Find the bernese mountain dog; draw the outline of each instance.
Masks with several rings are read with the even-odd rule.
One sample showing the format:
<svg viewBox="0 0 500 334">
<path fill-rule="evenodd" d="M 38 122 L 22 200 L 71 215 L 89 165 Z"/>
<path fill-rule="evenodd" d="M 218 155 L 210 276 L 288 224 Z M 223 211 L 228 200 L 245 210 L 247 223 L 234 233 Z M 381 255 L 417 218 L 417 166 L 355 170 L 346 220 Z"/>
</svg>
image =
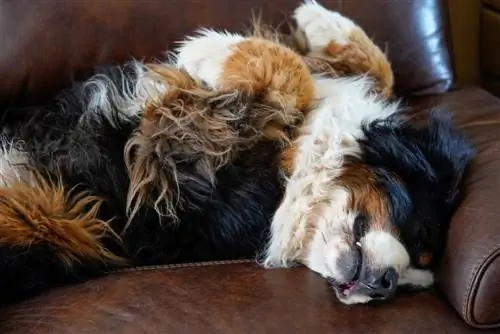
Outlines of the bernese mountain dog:
<svg viewBox="0 0 500 334">
<path fill-rule="evenodd" d="M 247 35 L 203 28 L 180 43 L 172 59 L 150 63 L 132 61 L 122 66 L 104 68 L 89 79 L 66 90 L 45 105 L 5 111 L 1 132 L 0 173 L 0 303 L 8 303 L 35 295 L 55 286 L 91 279 L 123 267 L 205 261 L 254 258 L 266 269 L 302 264 L 328 279 L 340 301 L 349 304 L 392 297 L 398 286 L 427 287 L 433 283 L 432 269 L 437 265 L 444 248 L 448 224 L 462 196 L 466 172 L 475 155 L 473 146 L 455 129 L 447 112 L 432 113 L 423 124 L 411 121 L 392 94 L 393 74 L 386 56 L 353 21 L 312 1 L 305 1 L 294 12 L 297 30 L 286 36 L 260 26 Z"/>
</svg>

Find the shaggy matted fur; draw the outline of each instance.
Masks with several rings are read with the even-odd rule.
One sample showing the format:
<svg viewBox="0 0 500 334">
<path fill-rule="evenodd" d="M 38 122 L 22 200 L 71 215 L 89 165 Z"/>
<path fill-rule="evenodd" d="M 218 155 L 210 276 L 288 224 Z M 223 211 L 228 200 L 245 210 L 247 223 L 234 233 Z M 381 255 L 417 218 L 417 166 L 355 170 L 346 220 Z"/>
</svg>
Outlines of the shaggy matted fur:
<svg viewBox="0 0 500 334">
<path fill-rule="evenodd" d="M 163 64 L 148 67 L 131 63 L 122 68 L 110 68 L 57 97 L 54 102 L 42 107 L 34 107 L 21 122 L 6 126 L 1 155 L 4 200 L 0 204 L 0 241 L 1 271 L 0 284 L 8 288 L 2 295 L 2 303 L 43 290 L 49 286 L 82 278 L 125 265 L 150 264 L 245 258 L 253 256 L 262 248 L 269 222 L 278 202 L 281 190 L 278 166 L 279 152 L 284 143 L 274 135 L 284 130 L 269 131 L 271 123 L 292 126 L 300 117 L 298 109 L 278 108 L 261 97 L 243 92 L 221 92 L 209 90 L 171 65 Z M 148 84 L 149 97 L 139 106 L 137 97 Z M 37 178 L 33 179 L 28 170 L 35 170 Z"/>
<path fill-rule="evenodd" d="M 391 297 L 397 285 L 430 286 L 433 274 L 418 268 L 434 265 L 442 248 L 446 224 L 458 202 L 465 170 L 473 155 L 473 150 L 447 120 L 434 117 L 420 129 L 401 119 L 399 105 L 388 100 L 392 94 L 393 76 L 384 54 L 354 22 L 309 0 L 296 10 L 297 33 L 286 39 L 260 27 L 250 36 L 204 29 L 180 43 L 174 62 L 147 64 L 135 61 L 120 67 L 106 68 L 87 81 L 66 91 L 45 106 L 28 108 L 4 125 L 0 157 L 0 284 L 4 289 L 0 302 L 7 302 L 43 291 L 52 286 L 88 278 L 124 266 L 246 258 L 264 254 L 263 265 L 286 267 L 298 261 L 332 280 L 339 299 L 346 304 Z"/>
<path fill-rule="evenodd" d="M 142 111 L 140 123 L 125 146 L 125 160 L 131 182 L 127 205 L 131 219 L 144 204 L 155 208 L 158 214 L 177 220 L 176 211 L 187 206 L 198 208 L 216 185 L 216 171 L 229 164 L 243 152 L 248 151 L 257 143 L 265 139 L 280 141 L 286 140 L 286 136 L 283 132 L 286 126 L 292 126 L 300 120 L 301 116 L 298 108 L 284 108 L 276 102 L 268 99 L 254 90 L 235 89 L 211 90 L 198 84 L 184 72 L 167 65 L 149 65 L 156 80 L 162 80 L 167 88 L 158 99 L 148 101 Z"/>
</svg>

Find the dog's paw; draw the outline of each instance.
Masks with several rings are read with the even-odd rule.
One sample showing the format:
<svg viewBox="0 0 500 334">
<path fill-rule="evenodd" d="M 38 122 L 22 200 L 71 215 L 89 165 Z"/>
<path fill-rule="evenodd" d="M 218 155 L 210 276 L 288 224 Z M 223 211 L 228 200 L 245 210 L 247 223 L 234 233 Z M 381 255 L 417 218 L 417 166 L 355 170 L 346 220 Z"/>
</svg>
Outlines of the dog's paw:
<svg viewBox="0 0 500 334">
<path fill-rule="evenodd" d="M 294 11 L 294 18 L 299 29 L 303 32 L 311 50 L 312 51 L 317 51 L 325 49 L 332 41 L 339 45 L 345 45 L 349 43 L 349 37 L 352 31 L 356 29 L 357 25 L 351 20 L 334 11 L 329 10 L 324 7 L 314 0 L 307 0 Z"/>
<path fill-rule="evenodd" d="M 188 72 L 190 76 L 196 80 L 203 82 L 212 88 L 217 88 L 220 80 L 225 63 L 233 52 L 232 48 L 239 43 L 245 40 L 243 36 L 226 32 L 221 32 L 209 29 L 201 29 L 195 35 L 188 37 L 180 43 L 176 56 L 176 66 Z"/>
<path fill-rule="evenodd" d="M 398 285 L 407 287 L 411 286 L 414 289 L 424 289 L 428 288 L 433 285 L 434 281 L 434 276 L 432 272 L 428 270 L 424 270 L 412 268 L 410 268 L 399 278 Z"/>
</svg>

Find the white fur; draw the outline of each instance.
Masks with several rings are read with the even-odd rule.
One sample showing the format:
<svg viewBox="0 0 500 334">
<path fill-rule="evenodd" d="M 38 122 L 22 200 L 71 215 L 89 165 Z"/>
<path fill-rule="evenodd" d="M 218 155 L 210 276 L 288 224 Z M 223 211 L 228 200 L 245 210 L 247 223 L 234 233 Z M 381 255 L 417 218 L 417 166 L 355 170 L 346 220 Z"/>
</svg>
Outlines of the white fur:
<svg viewBox="0 0 500 334">
<path fill-rule="evenodd" d="M 223 68 L 225 62 L 232 53 L 232 47 L 246 39 L 242 36 L 227 32 L 221 32 L 210 29 L 201 29 L 193 36 L 187 38 L 183 41 L 179 43 L 182 45 L 177 49 L 177 59 L 176 61 L 177 67 L 185 70 L 196 80 L 204 82 L 210 87 L 217 88 L 219 79 L 221 75 Z"/>
<path fill-rule="evenodd" d="M 0 138 L 0 187 L 8 187 L 12 181 L 24 181 L 29 182 L 26 167 L 25 167 L 28 163 L 28 157 L 22 150 L 20 145 L 21 143 L 8 142 Z"/>
<path fill-rule="evenodd" d="M 299 29 L 303 31 L 308 42 L 312 52 L 319 51 L 326 47 L 330 42 L 334 41 L 341 45 L 345 45 L 349 42 L 348 38 L 350 34 L 357 26 L 353 21 L 336 12 L 331 11 L 320 5 L 317 1 L 311 0 L 307 0 L 294 11 L 294 18 L 297 23 Z"/>
<path fill-rule="evenodd" d="M 334 78 L 317 75 L 314 79 L 316 101 L 302 126 L 293 172 L 288 181 L 283 201 L 274 215 L 271 227 L 271 237 L 263 264 L 266 267 L 288 267 L 300 262 L 322 276 L 342 281 L 342 268 L 338 268 L 340 256 L 354 246 L 348 237 L 352 237 L 353 224 L 358 212 L 351 212 L 348 206 L 349 194 L 336 180 L 341 175 L 345 156 L 361 154 L 358 141 L 363 135 L 361 128 L 362 123 L 386 118 L 398 111 L 400 104 L 388 102 L 373 92 L 374 81 L 367 76 Z M 239 35 L 205 29 L 182 42 L 177 55 L 177 67 L 185 70 L 194 78 L 216 89 L 225 63 L 236 45 L 246 39 Z M 332 41 L 342 44 L 348 43 L 349 34 L 358 27 L 350 20 L 321 6 L 315 1 L 306 1 L 294 13 L 299 28 L 303 30 L 313 52 L 322 50 Z M 381 269 L 393 266 L 404 280 L 418 280 L 425 283 L 425 277 L 409 270 L 409 256 L 404 246 L 388 232 L 372 229 L 359 242 L 362 251 L 374 268 Z M 347 304 L 368 302 L 371 298 L 363 295 L 354 295 L 340 300 Z"/>
<path fill-rule="evenodd" d="M 265 267 L 287 267 L 298 261 L 324 277 L 333 278 L 338 281 L 343 281 L 341 269 L 337 267 L 340 255 L 353 247 L 347 240 L 352 233 L 353 223 L 357 213 L 348 211 L 348 192 L 339 185 L 335 185 L 335 179 L 341 175 L 345 155 L 356 155 L 360 153 L 357 141 L 363 137 L 361 129 L 362 123 L 388 117 L 398 111 L 398 102 L 390 103 L 370 91 L 374 82 L 367 76 L 345 78 L 326 78 L 319 76 L 315 79 L 315 94 L 319 101 L 307 117 L 299 143 L 294 170 L 288 181 L 284 198 L 273 219 L 271 229 L 271 238 L 264 263 Z M 359 241 L 364 257 L 374 269 L 394 268 L 402 278 L 401 282 L 412 282 L 416 285 L 427 284 L 430 280 L 426 274 L 417 273 L 409 267 L 410 259 L 406 248 L 391 233 L 373 228 Z M 346 298 L 339 299 L 346 304 L 368 302 L 371 297 L 355 294 Z"/>
<path fill-rule="evenodd" d="M 360 294 L 355 294 L 353 295 L 352 295 L 348 298 L 344 298 L 340 296 L 339 295 L 339 300 L 341 300 L 343 304 L 349 305 L 354 304 L 368 303 L 368 302 L 372 300 L 372 298 L 368 296 Z"/>
<path fill-rule="evenodd" d="M 417 269 L 410 267 L 399 277 L 398 283 L 400 285 L 406 285 L 408 284 L 425 288 L 430 287 L 434 282 L 434 277 L 433 273 L 429 270 L 425 270 Z"/>
<path fill-rule="evenodd" d="M 137 80 L 133 88 L 127 88 L 127 84 L 123 84 L 124 89 L 120 91 L 110 78 L 102 74 L 98 74 L 89 79 L 85 84 L 84 89 L 85 97 L 88 101 L 86 109 L 91 114 L 84 114 L 82 119 L 92 115 L 92 113 L 102 113 L 109 121 L 113 126 L 117 126 L 116 121 L 126 121 L 134 117 L 139 116 L 146 103 L 159 98 L 166 92 L 168 85 L 158 78 L 145 68 L 143 64 L 139 62 L 135 62 L 134 70 L 137 76 Z M 123 80 L 127 80 L 124 75 Z"/>
<path fill-rule="evenodd" d="M 340 252 L 341 244 L 334 242 L 329 248 L 331 238 L 335 239 L 335 235 L 342 235 L 345 228 L 351 229 L 355 214 L 347 211 L 348 192 L 339 185 L 335 187 L 335 179 L 340 176 L 345 156 L 359 154 L 359 147 L 356 140 L 362 137 L 361 123 L 390 115 L 398 110 L 397 103 L 390 104 L 370 92 L 372 82 L 367 76 L 351 78 L 327 78 L 317 77 L 315 81 L 316 96 L 319 100 L 318 105 L 310 113 L 303 128 L 304 134 L 300 137 L 294 171 L 289 180 L 284 198 L 273 219 L 271 231 L 272 236 L 264 266 L 268 267 L 285 266 L 302 256 L 312 269 L 325 276 L 331 275 L 333 263 L 317 263 L 336 256 L 319 249 L 327 247 L 332 251 Z M 300 244 L 304 237 L 312 229 L 321 236 L 315 236 L 312 245 L 307 245 L 318 254 L 301 255 L 301 250 L 305 245 Z"/>
<path fill-rule="evenodd" d="M 342 268 L 338 268 L 340 256 L 355 247 L 360 247 L 366 265 L 374 269 L 394 268 L 400 277 L 399 284 L 430 285 L 433 279 L 429 272 L 410 268 L 410 257 L 404 245 L 389 232 L 374 226 L 356 244 L 352 245 L 353 225 L 357 212 L 350 212 L 348 205 L 348 191 L 334 181 L 341 175 L 345 155 L 355 156 L 360 153 L 358 142 L 363 136 L 361 125 L 379 119 L 385 119 L 399 110 L 399 102 L 389 102 L 379 95 L 372 93 L 374 82 L 367 76 L 332 78 L 318 75 L 314 77 L 316 103 L 303 126 L 303 132 L 298 141 L 298 149 L 293 172 L 288 181 L 284 198 L 273 219 L 271 229 L 271 238 L 263 265 L 267 267 L 287 267 L 298 261 L 323 276 L 341 282 L 345 281 Z M 358 27 L 350 20 L 321 6 L 315 1 L 305 1 L 295 12 L 294 16 L 300 29 L 304 32 L 312 52 L 320 52 L 332 41 L 342 44 L 348 43 L 349 34 Z M 347 297 L 337 296 L 344 304 L 366 303 L 372 298 L 358 293 Z"/>
<path fill-rule="evenodd" d="M 361 240 L 364 257 L 372 269 L 385 269 L 392 266 L 400 276 L 405 273 L 410 263 L 410 257 L 405 247 L 390 233 L 382 230 L 371 230 Z"/>
<path fill-rule="evenodd" d="M 321 222 L 323 225 L 330 224 L 330 226 L 320 226 L 316 232 L 313 240 L 307 253 L 304 263 L 312 270 L 327 278 L 329 277 L 344 278 L 340 269 L 336 264 L 336 262 L 343 252 L 349 251 L 352 247 L 347 241 L 343 229 L 352 230 L 352 224 L 355 218 L 355 214 L 346 212 L 345 210 L 336 210 L 332 208 L 332 214 L 341 212 L 343 217 L 339 220 L 334 219 L 324 220 Z M 338 204 L 346 204 L 346 199 Z M 332 220 L 336 220 L 336 224 L 331 224 Z M 346 190 L 338 190 L 345 192 L 347 196 Z"/>
</svg>

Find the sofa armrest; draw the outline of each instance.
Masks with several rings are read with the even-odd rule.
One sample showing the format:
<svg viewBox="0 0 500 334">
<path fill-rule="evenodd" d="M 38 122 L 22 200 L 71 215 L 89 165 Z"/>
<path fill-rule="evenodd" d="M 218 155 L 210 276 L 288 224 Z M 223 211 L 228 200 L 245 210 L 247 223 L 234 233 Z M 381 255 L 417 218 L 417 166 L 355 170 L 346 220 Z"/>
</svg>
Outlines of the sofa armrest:
<svg viewBox="0 0 500 334">
<path fill-rule="evenodd" d="M 468 182 L 468 188 L 466 198 L 455 214 L 449 230 L 447 248 L 439 277 L 439 283 L 449 300 L 467 323 L 473 326 L 484 328 L 500 326 L 500 207 L 500 142 L 492 142 L 487 143 L 485 138 L 484 144 L 473 166 Z M 498 131 L 499 123 L 494 126 L 484 126 L 485 133 L 489 132 L 486 128 Z"/>
<path fill-rule="evenodd" d="M 412 107 L 421 115 L 434 108 L 445 108 L 453 113 L 455 123 L 474 144 L 478 153 L 470 171 L 466 184 L 466 196 L 451 221 L 445 253 L 437 277 L 437 285 L 445 294 L 449 301 L 464 320 L 470 325 L 477 328 L 500 328 L 500 100 L 480 88 L 464 88 L 453 92 L 412 102 Z"/>
</svg>

